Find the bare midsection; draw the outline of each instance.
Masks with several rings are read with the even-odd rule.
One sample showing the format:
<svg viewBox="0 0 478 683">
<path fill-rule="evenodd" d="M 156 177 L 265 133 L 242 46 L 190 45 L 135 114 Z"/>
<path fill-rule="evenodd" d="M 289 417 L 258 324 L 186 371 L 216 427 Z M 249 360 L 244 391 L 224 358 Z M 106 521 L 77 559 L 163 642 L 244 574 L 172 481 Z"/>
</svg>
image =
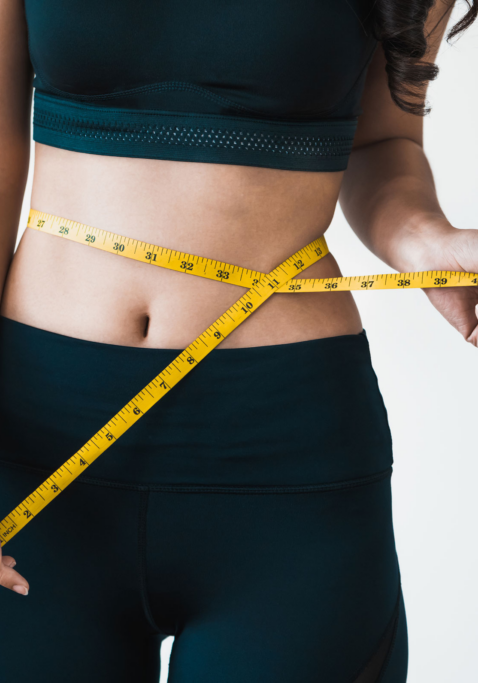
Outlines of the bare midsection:
<svg viewBox="0 0 478 683">
<path fill-rule="evenodd" d="M 31 205 L 35 209 L 165 247 L 267 272 L 300 248 L 325 233 L 333 215 L 342 174 L 296 172 L 246 167 L 99 156 L 65 151 L 35 143 L 36 158 Z M 26 229 L 8 272 L 0 310 L 1 314 L 33 326 L 74 337 L 115 344 L 164 348 L 184 348 L 240 297 L 245 290 L 227 284 L 184 275 L 121 258 L 45 234 Z M 359 332 L 363 327 L 351 292 L 296 295 L 275 295 L 223 342 L 222 347 L 268 345 Z M 301 277 L 334 277 L 342 275 L 332 253 L 302 273 Z"/>
</svg>

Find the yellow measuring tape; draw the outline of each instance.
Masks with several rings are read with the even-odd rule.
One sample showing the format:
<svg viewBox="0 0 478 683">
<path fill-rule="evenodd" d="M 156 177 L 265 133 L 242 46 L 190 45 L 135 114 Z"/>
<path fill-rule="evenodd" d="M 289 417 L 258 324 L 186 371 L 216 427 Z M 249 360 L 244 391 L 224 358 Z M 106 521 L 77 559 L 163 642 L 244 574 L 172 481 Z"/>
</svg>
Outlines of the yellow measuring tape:
<svg viewBox="0 0 478 683">
<path fill-rule="evenodd" d="M 27 227 L 116 255 L 183 273 L 249 288 L 256 286 L 265 274 L 226 263 L 165 248 L 35 210 L 30 210 Z M 328 291 L 341 291 L 381 289 L 399 289 L 462 286 L 478 285 L 478 274 L 458 271 L 421 271 L 408 273 L 399 273 L 314 279 L 294 279 L 293 283 L 288 281 L 276 290 L 281 293 L 302 293 Z M 325 237 L 320 237 L 320 246 L 322 251 L 321 258 L 329 252 Z M 289 280 L 303 270 L 298 261 L 294 266 L 295 273 Z"/>
<path fill-rule="evenodd" d="M 271 272 L 267 274 L 153 245 L 31 209 L 28 222 L 28 227 L 114 254 L 177 271 L 249 288 L 247 292 L 134 397 L 78 451 L 0 522 L 0 545 L 4 545 L 24 527 L 134 424 L 172 388 L 273 294 L 374 289 L 400 289 L 417 287 L 478 286 L 478 274 L 453 271 L 435 271 L 317 279 L 294 279 L 296 275 L 318 261 L 329 252 L 323 236 L 296 252 Z"/>
</svg>

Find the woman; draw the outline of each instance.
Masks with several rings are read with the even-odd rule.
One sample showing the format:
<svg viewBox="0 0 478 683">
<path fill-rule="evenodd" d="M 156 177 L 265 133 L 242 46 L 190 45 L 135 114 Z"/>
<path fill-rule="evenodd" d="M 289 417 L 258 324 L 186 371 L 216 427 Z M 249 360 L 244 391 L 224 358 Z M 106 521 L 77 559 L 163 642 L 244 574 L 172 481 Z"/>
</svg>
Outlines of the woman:
<svg viewBox="0 0 478 683">
<path fill-rule="evenodd" d="M 399 272 L 435 269 L 478 271 L 478 232 L 453 228 L 441 211 L 422 144 L 425 85 L 437 72 L 433 65 L 452 7 L 446 0 L 349 0 L 342 2 L 109 3 L 1 0 L 2 228 L 0 336 L 1 504 L 4 516 L 30 494 L 246 291 L 225 281 L 184 276 L 29 229 L 12 258 L 28 167 L 33 70 L 35 167 L 31 206 L 35 210 L 127 238 L 267 274 L 326 232 L 339 197 L 350 225 L 370 250 Z M 170 682 L 296 682 L 405 683 L 407 672 L 407 629 L 392 525 L 390 487 L 392 446 L 387 414 L 372 365 L 368 340 L 350 291 L 329 294 L 273 295 L 153 407 L 13 541 L 33 590 L 24 602 L 30 584 L 14 569 L 15 561 L 4 554 L 0 574 L 2 593 L 1 663 L 4 680 L 92 681 L 158 681 L 160 641 L 174 634 Z M 434 306 L 471 344 L 478 345 L 478 293 L 470 288 L 424 289 Z M 340 277 L 340 269 L 332 254 L 322 251 L 303 272 L 306 278 Z M 475 1 L 456 31 L 466 28 L 477 15 Z"/>
</svg>

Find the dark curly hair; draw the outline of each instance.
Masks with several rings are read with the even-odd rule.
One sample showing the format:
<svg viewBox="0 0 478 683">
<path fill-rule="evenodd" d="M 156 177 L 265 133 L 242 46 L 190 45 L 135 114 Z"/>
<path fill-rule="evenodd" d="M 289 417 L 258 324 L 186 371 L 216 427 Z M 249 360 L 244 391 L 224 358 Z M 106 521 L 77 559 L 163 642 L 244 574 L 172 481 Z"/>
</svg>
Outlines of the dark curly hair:
<svg viewBox="0 0 478 683">
<path fill-rule="evenodd" d="M 425 24 L 430 10 L 435 4 L 435 0 L 376 0 L 373 16 L 373 31 L 375 36 L 382 44 L 387 63 L 386 68 L 392 99 L 402 110 L 422 117 L 430 111 L 424 102 L 423 87 L 438 75 L 438 67 L 425 59 L 428 47 L 428 37 L 425 33 Z M 465 0 L 468 6 L 468 11 L 448 33 L 447 40 L 454 38 L 471 25 L 478 15 L 478 0 Z M 450 0 L 450 5 L 455 4 Z"/>
</svg>

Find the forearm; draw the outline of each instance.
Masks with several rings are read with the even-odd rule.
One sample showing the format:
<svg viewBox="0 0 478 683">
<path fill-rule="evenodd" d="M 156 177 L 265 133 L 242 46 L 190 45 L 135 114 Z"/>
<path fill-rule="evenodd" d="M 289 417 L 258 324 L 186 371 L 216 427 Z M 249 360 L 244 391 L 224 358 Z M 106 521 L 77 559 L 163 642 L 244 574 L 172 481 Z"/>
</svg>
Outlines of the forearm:
<svg viewBox="0 0 478 683">
<path fill-rule="evenodd" d="M 433 243 L 448 236 L 454 229 L 447 220 L 438 202 L 432 173 L 426 156 L 421 146 L 412 140 L 400 138 L 382 141 L 356 149 L 352 153 L 340 192 L 340 202 L 346 218 L 354 231 L 364 244 L 383 261 L 399 272 L 409 272 L 430 267 L 441 268 L 440 264 L 433 265 Z"/>
<path fill-rule="evenodd" d="M 6 276 L 14 251 L 18 230 L 22 205 L 29 168 L 30 146 L 29 136 L 24 135 L 21 139 L 5 140 L 0 135 L 0 300 L 2 295 Z"/>
<path fill-rule="evenodd" d="M 33 71 L 28 49 L 28 33 L 23 0 L 0 0 L 0 299 L 3 292 L 4 283 L 14 250 L 23 199 L 28 173 L 30 153 L 31 117 Z"/>
</svg>

